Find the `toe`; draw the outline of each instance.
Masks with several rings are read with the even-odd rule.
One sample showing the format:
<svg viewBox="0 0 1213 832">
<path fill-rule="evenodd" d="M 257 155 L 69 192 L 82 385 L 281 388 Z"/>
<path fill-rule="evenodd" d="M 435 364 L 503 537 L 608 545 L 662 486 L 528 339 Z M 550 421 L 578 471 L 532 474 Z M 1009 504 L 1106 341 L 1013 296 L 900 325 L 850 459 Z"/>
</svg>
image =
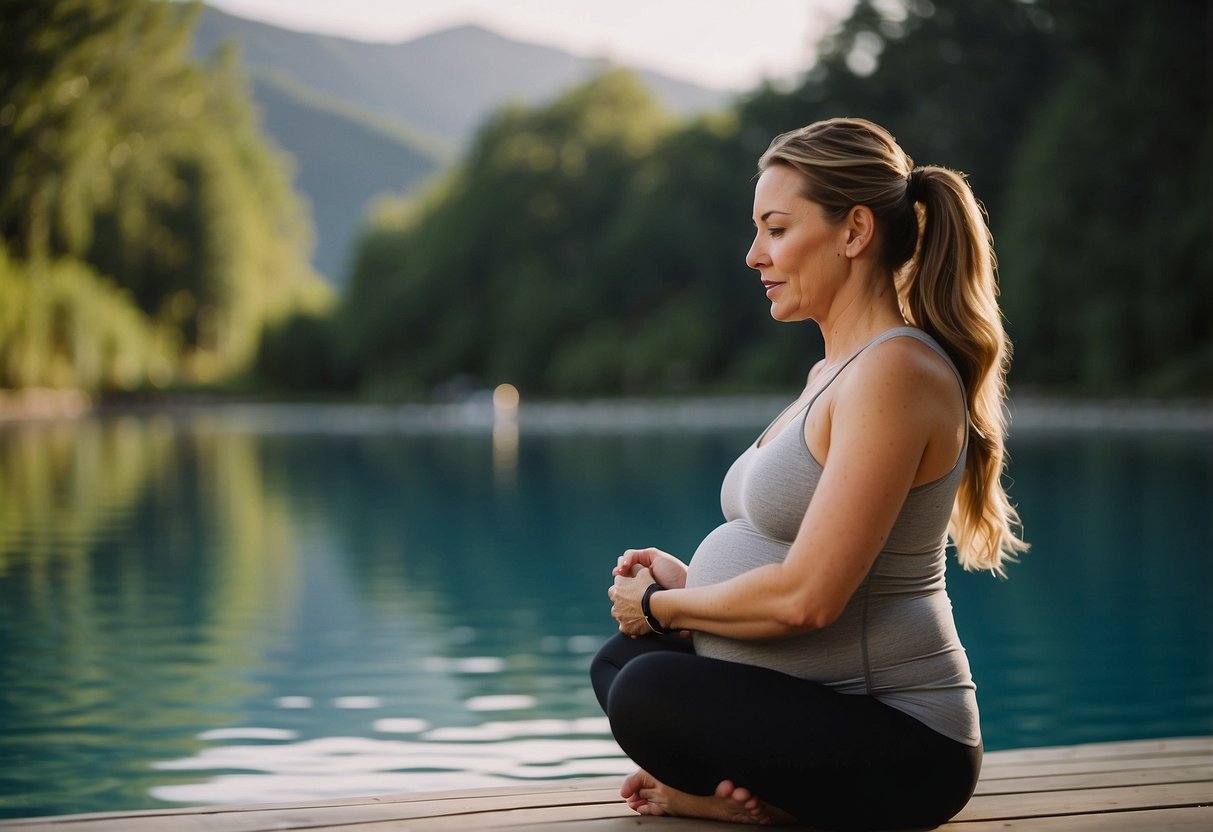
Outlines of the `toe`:
<svg viewBox="0 0 1213 832">
<path fill-rule="evenodd" d="M 620 789 L 620 796 L 626 799 L 638 793 L 645 783 L 648 775 L 641 769 L 639 769 L 624 779 Z"/>
</svg>

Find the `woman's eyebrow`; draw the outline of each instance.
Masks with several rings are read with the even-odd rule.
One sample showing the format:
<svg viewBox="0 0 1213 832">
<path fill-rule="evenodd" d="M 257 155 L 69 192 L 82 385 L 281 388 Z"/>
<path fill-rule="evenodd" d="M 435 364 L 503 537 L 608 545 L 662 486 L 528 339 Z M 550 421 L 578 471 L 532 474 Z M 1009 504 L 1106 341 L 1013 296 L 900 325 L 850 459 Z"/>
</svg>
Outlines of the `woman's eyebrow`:
<svg viewBox="0 0 1213 832">
<path fill-rule="evenodd" d="M 772 214 L 776 214 L 791 215 L 791 212 L 773 209 L 768 211 L 761 215 L 760 220 L 765 223 Z"/>
</svg>

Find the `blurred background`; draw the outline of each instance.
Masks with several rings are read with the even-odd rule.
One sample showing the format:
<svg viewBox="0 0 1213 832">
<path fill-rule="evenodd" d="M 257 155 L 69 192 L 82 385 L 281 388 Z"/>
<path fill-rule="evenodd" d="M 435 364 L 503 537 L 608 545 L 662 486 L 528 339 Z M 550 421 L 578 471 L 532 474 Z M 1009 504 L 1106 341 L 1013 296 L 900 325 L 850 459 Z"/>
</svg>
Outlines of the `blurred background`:
<svg viewBox="0 0 1213 832">
<path fill-rule="evenodd" d="M 1014 345 L 1010 487 L 1033 547 L 1006 582 L 949 568 L 948 583 L 978 685 L 986 749 L 1213 733 L 1213 240 L 1213 4 L 1196 0 L 1080 4 L 1050 0 L 847 0 L 378 3 L 226 0 L 216 6 L 147 0 L 0 0 L 0 817 L 454 788 L 627 771 L 585 679 L 590 655 L 613 630 L 604 591 L 621 549 L 654 544 L 685 557 L 720 519 L 718 484 L 729 464 L 798 390 L 822 346 L 813 328 L 775 325 L 745 258 L 756 160 L 776 133 L 833 115 L 865 116 L 889 127 L 916 162 L 963 169 L 988 211 L 998 253 L 1003 306 Z"/>
<path fill-rule="evenodd" d="M 385 400 L 432 400 L 509 381 L 530 397 L 780 390 L 803 376 L 812 328 L 772 327 L 745 263 L 754 161 L 776 133 L 839 113 L 868 117 L 889 127 L 916 161 L 963 169 L 989 213 L 998 251 L 1004 306 L 1016 350 L 1015 389 L 1079 395 L 1184 396 L 1213 392 L 1213 14 L 1204 0 L 1152 4 L 928 0 L 812 3 L 792 27 L 773 6 L 737 41 L 780 43 L 774 31 L 799 28 L 801 69 L 739 91 L 689 80 L 514 39 L 476 25 L 455 26 L 392 45 L 291 30 L 197 5 L 133 0 L 4 1 L 0 96 L 0 388 L 66 388 L 102 398 L 122 393 L 194 389 Z M 700 4 L 665 41 L 695 41 Z M 662 24 L 640 18 L 635 32 Z"/>
</svg>

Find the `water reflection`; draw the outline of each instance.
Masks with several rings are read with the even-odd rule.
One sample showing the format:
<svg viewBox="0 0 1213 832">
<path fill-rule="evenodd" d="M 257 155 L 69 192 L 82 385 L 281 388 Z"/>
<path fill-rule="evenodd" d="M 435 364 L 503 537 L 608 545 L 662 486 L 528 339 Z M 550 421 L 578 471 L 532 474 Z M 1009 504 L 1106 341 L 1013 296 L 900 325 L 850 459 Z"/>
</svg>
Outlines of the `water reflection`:
<svg viewBox="0 0 1213 832">
<path fill-rule="evenodd" d="M 129 418 L 8 427 L 0 432 L 0 588 L 0 814 L 18 816 L 155 805 L 157 800 L 233 800 L 270 797 L 282 784 L 262 775 L 212 774 L 216 767 L 260 771 L 256 759 L 329 760 L 324 740 L 359 736 L 392 758 L 390 788 L 429 788 L 435 784 L 622 770 L 624 764 L 603 725 L 584 676 L 589 655 L 610 631 L 602 587 L 626 526 L 641 536 L 691 541 L 716 506 L 709 488 L 701 506 L 693 506 L 672 468 L 699 455 L 685 440 L 655 451 L 641 438 L 562 438 L 525 447 L 517 436 L 483 433 L 404 435 L 388 432 L 248 430 L 215 412 L 180 420 Z M 363 793 L 376 788 L 366 760 L 333 769 L 321 792 Z M 595 735 L 504 740 L 539 720 L 563 720 Z M 399 743 L 376 735 L 425 725 L 415 742 Z M 636 484 L 651 462 L 665 459 L 664 475 Z M 460 732 L 476 749 L 450 748 L 444 732 Z M 455 768 L 436 773 L 435 759 Z"/>
<path fill-rule="evenodd" d="M 255 688 L 229 668 L 247 665 L 270 644 L 294 586 L 291 527 L 283 504 L 264 489 L 252 437 L 223 437 L 201 430 L 182 436 L 164 419 L 122 419 L 65 425 L 6 428 L 0 441 L 0 637 L 0 686 L 4 700 L 0 729 L 0 795 L 21 795 L 22 806 L 41 813 L 95 805 L 99 791 L 106 799 L 145 802 L 147 748 L 126 742 L 128 736 L 157 736 L 160 749 L 189 754 L 200 745 L 192 737 L 201 728 L 239 720 L 233 705 Z M 82 784 L 82 772 L 105 772 L 100 780 Z"/>
<path fill-rule="evenodd" d="M 1073 742 L 1213 733 L 1213 609 L 1207 603 L 1213 568 L 1213 434 L 1188 432 L 1056 433 L 1041 431 L 1018 436 L 1011 445 L 1013 485 L 1033 548 L 1004 583 L 955 572 L 948 574 L 958 618 L 979 686 L 984 733 L 999 746 L 1055 745 L 1059 736 Z"/>
<path fill-rule="evenodd" d="M 621 548 L 653 544 L 686 555 L 719 518 L 718 485 L 724 470 L 759 427 L 689 431 L 529 432 L 516 421 L 488 420 L 470 430 L 399 430 L 394 415 L 329 422 L 294 411 L 211 412 L 179 417 L 127 418 L 5 427 L 0 437 L 0 815 L 18 816 L 189 803 L 277 800 L 496 784 L 511 780 L 627 771 L 585 680 L 589 656 L 612 630 L 605 593 L 608 569 Z M 949 572 L 958 618 L 978 679 L 987 748 L 1213 731 L 1213 617 L 1205 597 L 1212 582 L 1213 439 L 1207 434 L 1039 434 L 1016 437 L 1012 474 L 1034 548 L 1006 582 Z"/>
<path fill-rule="evenodd" d="M 157 770 L 251 772 L 255 774 L 222 774 L 204 782 L 157 787 L 152 794 L 161 800 L 191 803 L 230 802 L 234 800 L 303 800 L 382 791 L 400 792 L 457 787 L 504 785 L 518 780 L 620 774 L 630 770 L 612 740 L 604 717 L 569 720 L 548 719 L 486 723 L 474 727 L 418 730 L 424 723 L 401 725 L 397 721 L 379 720 L 374 725 L 375 732 L 417 734 L 416 740 L 398 740 L 375 737 L 331 737 L 283 744 L 229 745 L 206 749 L 192 758 L 155 763 Z M 292 739 L 267 729 L 245 729 L 219 738 Z"/>
</svg>

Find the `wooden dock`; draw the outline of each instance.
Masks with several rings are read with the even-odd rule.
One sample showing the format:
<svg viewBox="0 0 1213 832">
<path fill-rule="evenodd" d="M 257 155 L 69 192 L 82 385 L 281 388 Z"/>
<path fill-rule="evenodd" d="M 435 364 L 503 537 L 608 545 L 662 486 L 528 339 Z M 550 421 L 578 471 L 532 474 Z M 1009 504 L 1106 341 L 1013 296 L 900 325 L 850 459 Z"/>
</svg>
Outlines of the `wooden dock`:
<svg viewBox="0 0 1213 832">
<path fill-rule="evenodd" d="M 1197 737 L 988 752 L 975 796 L 959 816 L 939 829 L 949 832 L 981 832 L 1027 830 L 1034 832 L 1198 830 L 1213 831 L 1213 737 Z M 643 826 L 670 832 L 691 832 L 724 828 L 717 822 L 635 816 L 618 798 L 619 778 L 592 778 L 456 792 L 392 795 L 288 805 L 224 806 L 134 812 L 60 816 L 0 822 L 0 832 L 258 832 L 273 830 L 322 830 L 326 832 L 391 832 L 439 830 L 534 829 L 543 832 L 617 832 Z"/>
</svg>

